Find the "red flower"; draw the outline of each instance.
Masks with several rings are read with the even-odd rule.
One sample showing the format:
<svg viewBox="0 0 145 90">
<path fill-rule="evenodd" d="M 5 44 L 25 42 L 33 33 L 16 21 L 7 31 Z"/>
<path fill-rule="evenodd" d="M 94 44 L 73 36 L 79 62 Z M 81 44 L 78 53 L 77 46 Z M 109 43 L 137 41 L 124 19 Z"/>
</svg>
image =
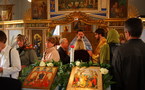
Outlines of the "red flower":
<svg viewBox="0 0 145 90">
<path fill-rule="evenodd" d="M 33 45 L 31 44 L 30 43 L 29 48 L 33 48 Z"/>
<path fill-rule="evenodd" d="M 42 60 L 45 62 L 47 62 L 47 60 Z"/>
<path fill-rule="evenodd" d="M 32 44 L 31 44 L 27 46 L 26 45 L 25 49 L 34 49 Z"/>
<path fill-rule="evenodd" d="M 26 47 L 26 49 L 29 49 L 29 47 Z"/>
<path fill-rule="evenodd" d="M 74 45 L 69 46 L 72 48 L 74 48 Z"/>
</svg>

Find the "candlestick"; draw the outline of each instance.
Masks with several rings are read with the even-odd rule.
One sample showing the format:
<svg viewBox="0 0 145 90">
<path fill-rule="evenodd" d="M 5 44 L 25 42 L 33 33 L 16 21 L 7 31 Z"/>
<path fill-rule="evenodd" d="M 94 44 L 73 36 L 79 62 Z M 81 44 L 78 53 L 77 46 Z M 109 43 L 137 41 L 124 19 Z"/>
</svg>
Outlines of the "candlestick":
<svg viewBox="0 0 145 90">
<path fill-rule="evenodd" d="M 70 51 L 70 63 L 73 62 L 74 62 L 74 46 L 72 44 Z"/>
</svg>

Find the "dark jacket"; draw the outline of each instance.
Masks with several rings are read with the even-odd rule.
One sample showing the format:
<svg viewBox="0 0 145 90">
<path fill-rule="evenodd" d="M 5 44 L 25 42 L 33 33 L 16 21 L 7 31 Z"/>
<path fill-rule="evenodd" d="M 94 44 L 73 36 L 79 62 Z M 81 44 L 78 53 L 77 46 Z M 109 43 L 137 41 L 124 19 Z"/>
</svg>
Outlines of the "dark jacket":
<svg viewBox="0 0 145 90">
<path fill-rule="evenodd" d="M 81 61 L 82 60 L 84 62 L 88 62 L 90 60 L 90 56 L 88 52 L 86 51 L 88 50 L 75 50 L 74 55 L 74 61 L 80 60 Z"/>
<path fill-rule="evenodd" d="M 113 68 L 113 72 L 114 80 L 116 81 L 116 85 L 115 85 L 113 90 L 145 90 L 145 44 L 142 40 L 138 39 L 132 39 L 130 40 L 126 43 L 122 45 L 121 46 L 116 48 L 114 53 L 113 54 L 113 58 L 112 62 Z"/>
<path fill-rule="evenodd" d="M 24 47 L 22 48 L 17 48 L 18 51 L 20 56 L 21 64 L 22 65 L 24 65 L 29 66 L 29 65 L 34 63 L 36 59 L 37 61 L 38 59 L 38 58 L 36 54 L 35 50 L 31 49 L 27 49 Z"/>
<path fill-rule="evenodd" d="M 58 51 L 60 56 L 60 60 L 61 60 L 63 64 L 67 64 L 70 63 L 70 58 L 67 54 L 65 50 L 64 52 L 64 49 L 61 47 L 59 47 Z"/>
<path fill-rule="evenodd" d="M 110 51 L 110 64 L 112 64 L 113 53 L 115 50 L 119 45 L 120 44 L 114 43 L 109 43 Z"/>
<path fill-rule="evenodd" d="M 22 82 L 21 84 L 20 80 L 12 78 L 6 77 L 0 77 L 0 85 L 2 90 L 22 90 Z"/>
</svg>

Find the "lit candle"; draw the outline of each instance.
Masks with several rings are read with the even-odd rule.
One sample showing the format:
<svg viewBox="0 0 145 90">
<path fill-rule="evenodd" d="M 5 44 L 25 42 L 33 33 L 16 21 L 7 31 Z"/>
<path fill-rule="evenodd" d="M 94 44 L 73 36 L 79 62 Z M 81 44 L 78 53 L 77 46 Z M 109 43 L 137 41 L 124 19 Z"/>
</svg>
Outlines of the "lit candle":
<svg viewBox="0 0 145 90">
<path fill-rule="evenodd" d="M 69 46 L 71 47 L 70 52 L 70 63 L 73 62 L 74 62 L 74 45 Z"/>
</svg>

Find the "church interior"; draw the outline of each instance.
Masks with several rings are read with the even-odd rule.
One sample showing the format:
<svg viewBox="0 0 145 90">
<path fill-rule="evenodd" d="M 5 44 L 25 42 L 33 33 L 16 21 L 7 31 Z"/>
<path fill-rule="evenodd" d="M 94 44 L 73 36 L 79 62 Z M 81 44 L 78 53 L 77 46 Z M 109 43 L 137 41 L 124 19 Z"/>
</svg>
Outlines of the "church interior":
<svg viewBox="0 0 145 90">
<path fill-rule="evenodd" d="M 7 33 L 8 37 L 8 44 L 11 44 L 14 38 L 17 34 L 23 34 L 27 36 L 31 44 L 34 44 L 34 35 L 39 34 L 42 40 L 41 47 L 41 53 L 44 49 L 44 44 L 46 37 L 53 33 L 57 26 L 60 30 L 55 35 L 62 38 L 66 37 L 69 41 L 70 42 L 76 34 L 74 33 L 76 32 L 78 28 L 84 29 L 85 33 L 87 33 L 87 37 L 93 45 L 92 45 L 94 49 L 95 45 L 95 40 L 93 36 L 93 34 L 97 27 L 102 27 L 106 29 L 108 27 L 117 29 L 121 34 L 123 31 L 123 22 L 128 18 L 132 17 L 136 17 L 145 15 L 143 8 L 144 5 L 141 4 L 145 1 L 142 1 L 138 2 L 134 0 L 123 0 L 119 1 L 111 0 L 113 1 L 106 0 L 100 1 L 102 0 L 79 0 L 78 2 L 74 0 L 65 2 L 64 0 L 20 0 L 22 1 L 16 0 L 1 0 L 0 5 L 0 11 L 1 15 L 0 30 L 4 30 Z M 118 3 L 121 3 L 122 6 L 114 6 Z M 83 3 L 87 3 L 88 5 L 89 6 L 85 6 Z M 78 3 L 82 2 L 82 6 Z M 75 24 L 79 25 L 80 26 L 75 26 Z M 74 6 L 71 5 L 73 4 Z M 93 4 L 91 5 L 88 4 Z"/>
<path fill-rule="evenodd" d="M 47 37 L 49 37 L 53 36 L 59 39 L 63 38 L 67 38 L 69 43 L 71 42 L 76 35 L 78 30 L 83 30 L 85 35 L 88 39 L 92 45 L 94 51 L 98 42 L 95 37 L 95 30 L 98 28 L 102 28 L 104 29 L 106 33 L 112 28 L 117 30 L 120 36 L 124 36 L 124 22 L 129 18 L 134 18 L 139 17 L 143 22 L 145 28 L 145 9 L 144 11 L 145 5 L 144 6 L 145 0 L 91 0 L 0 0 L 0 30 L 4 31 L 5 32 L 7 36 L 7 40 L 6 44 L 13 46 L 15 43 L 15 39 L 19 33 L 20 34 L 25 35 L 28 39 L 29 43 L 34 47 L 35 47 L 35 45 L 39 43 L 39 51 L 38 49 L 39 55 L 36 56 L 38 56 L 41 61 L 41 59 L 45 50 L 45 45 Z M 144 34 L 145 29 L 144 27 L 142 38 L 143 41 L 145 41 L 145 32 Z M 102 89 L 84 89 L 87 90 L 104 90 Z M 80 90 L 78 89 L 70 89 L 70 88 L 66 90 Z M 38 43 L 36 43 L 35 39 L 39 39 Z M 39 90 L 39 88 L 34 88 L 37 90 Z M 60 89 L 54 89 L 57 90 L 62 90 Z M 30 90 L 28 89 L 23 89 L 26 90 Z M 44 89 L 46 88 L 41 88 Z"/>
</svg>

